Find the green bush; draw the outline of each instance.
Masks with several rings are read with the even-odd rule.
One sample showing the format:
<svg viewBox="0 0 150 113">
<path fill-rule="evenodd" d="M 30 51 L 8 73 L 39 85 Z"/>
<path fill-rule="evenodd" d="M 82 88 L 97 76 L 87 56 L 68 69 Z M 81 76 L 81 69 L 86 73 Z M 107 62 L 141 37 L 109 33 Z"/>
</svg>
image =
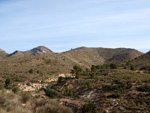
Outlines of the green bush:
<svg viewBox="0 0 150 113">
<path fill-rule="evenodd" d="M 19 88 L 17 87 L 16 87 L 11 90 L 15 93 L 18 93 L 19 92 Z"/>
<path fill-rule="evenodd" d="M 10 87 L 8 86 L 12 84 L 12 79 L 11 78 L 7 78 L 5 81 L 5 88 L 6 88 Z"/>
<path fill-rule="evenodd" d="M 95 104 L 91 103 L 90 103 L 83 105 L 83 107 L 82 112 L 85 113 L 96 113 L 95 110 L 96 107 Z"/>
<path fill-rule="evenodd" d="M 129 69 L 134 71 L 135 70 L 135 66 L 133 65 L 132 65 L 129 67 L 131 68 Z"/>
<path fill-rule="evenodd" d="M 92 79 L 96 77 L 96 74 L 94 73 L 90 73 L 90 76 Z"/>
<path fill-rule="evenodd" d="M 111 69 L 117 69 L 118 67 L 118 65 L 113 63 L 111 63 L 110 66 Z"/>
<path fill-rule="evenodd" d="M 145 86 L 138 87 L 137 90 L 143 92 L 150 92 L 150 86 L 145 85 Z"/>
<path fill-rule="evenodd" d="M 74 76 L 75 75 L 76 78 L 78 79 L 80 76 L 82 72 L 83 71 L 81 67 L 77 66 L 73 66 L 73 70 L 71 70 L 71 72 Z"/>
<path fill-rule="evenodd" d="M 49 86 L 45 89 L 44 90 L 45 93 L 48 97 L 53 98 L 59 97 L 59 92 L 54 89 L 50 89 L 52 88 Z"/>
<path fill-rule="evenodd" d="M 27 71 L 31 74 L 34 72 L 33 69 L 29 69 L 31 70 Z"/>
<path fill-rule="evenodd" d="M 65 97 L 66 96 L 70 96 L 73 97 L 76 91 L 75 89 L 71 89 L 68 87 L 67 86 L 64 92 Z"/>
<path fill-rule="evenodd" d="M 93 84 L 91 82 L 87 82 L 85 85 L 85 87 L 89 89 L 93 88 Z"/>
<path fill-rule="evenodd" d="M 114 94 L 110 94 L 112 95 L 107 96 L 107 98 L 119 98 L 120 96 L 120 94 L 116 93 Z"/>
<path fill-rule="evenodd" d="M 59 77 L 57 83 L 61 83 L 63 79 L 63 77 Z"/>
</svg>

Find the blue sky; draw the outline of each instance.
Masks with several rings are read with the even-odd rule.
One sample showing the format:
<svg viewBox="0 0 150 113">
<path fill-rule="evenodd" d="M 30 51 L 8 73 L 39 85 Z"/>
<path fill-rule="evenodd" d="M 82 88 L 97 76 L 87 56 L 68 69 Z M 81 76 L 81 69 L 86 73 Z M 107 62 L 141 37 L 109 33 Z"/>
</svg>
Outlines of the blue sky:
<svg viewBox="0 0 150 113">
<path fill-rule="evenodd" d="M 16 50 L 20 50 L 23 51 L 31 49 L 36 46 L 43 45 L 47 47 L 56 52 L 62 52 L 74 48 L 82 46 L 91 47 L 98 47 L 117 48 L 119 47 L 134 48 L 144 52 L 150 51 L 150 0 L 0 0 L 0 48 L 4 50 L 9 53 L 11 53 Z"/>
</svg>

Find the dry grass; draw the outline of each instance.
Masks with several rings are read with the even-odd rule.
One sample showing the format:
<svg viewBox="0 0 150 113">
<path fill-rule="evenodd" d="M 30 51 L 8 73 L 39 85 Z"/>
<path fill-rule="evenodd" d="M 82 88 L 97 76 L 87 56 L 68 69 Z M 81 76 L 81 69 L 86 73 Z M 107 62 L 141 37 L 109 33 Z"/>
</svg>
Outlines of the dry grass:
<svg viewBox="0 0 150 113">
<path fill-rule="evenodd" d="M 71 109 L 64 106 L 60 105 L 57 103 L 49 99 L 43 99 L 39 98 L 39 99 L 33 97 L 32 99 L 31 96 L 32 95 L 26 94 L 28 93 L 18 95 L 14 94 L 11 92 L 7 93 L 9 92 L 5 92 L 2 94 L 0 94 L 0 113 L 5 113 L 9 112 L 10 113 L 67 113 L 65 112 L 69 113 L 73 113 Z M 29 97 L 30 95 L 30 99 Z"/>
</svg>

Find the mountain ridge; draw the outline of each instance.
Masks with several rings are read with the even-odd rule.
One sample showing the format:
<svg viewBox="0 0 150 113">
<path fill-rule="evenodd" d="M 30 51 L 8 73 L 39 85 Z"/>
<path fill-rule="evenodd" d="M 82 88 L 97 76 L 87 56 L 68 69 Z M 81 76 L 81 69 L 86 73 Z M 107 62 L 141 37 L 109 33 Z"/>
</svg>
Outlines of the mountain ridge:
<svg viewBox="0 0 150 113">
<path fill-rule="evenodd" d="M 36 47 L 30 50 L 22 52 L 23 51 L 19 51 L 17 50 L 11 54 L 8 55 L 10 56 L 23 56 L 28 55 L 32 56 L 41 55 L 47 55 L 53 53 L 53 51 L 44 46 L 40 46 Z"/>
</svg>

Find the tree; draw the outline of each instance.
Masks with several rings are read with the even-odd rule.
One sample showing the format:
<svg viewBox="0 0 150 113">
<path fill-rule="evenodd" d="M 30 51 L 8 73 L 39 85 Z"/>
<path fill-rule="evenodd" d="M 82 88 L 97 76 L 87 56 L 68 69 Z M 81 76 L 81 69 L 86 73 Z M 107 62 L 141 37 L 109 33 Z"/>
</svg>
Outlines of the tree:
<svg viewBox="0 0 150 113">
<path fill-rule="evenodd" d="M 94 72 L 96 71 L 96 66 L 94 65 L 91 66 L 91 71 Z"/>
<path fill-rule="evenodd" d="M 110 66 L 111 69 L 117 69 L 118 67 L 118 65 L 113 63 L 111 63 Z"/>
<path fill-rule="evenodd" d="M 61 83 L 63 79 L 63 77 L 59 77 L 57 83 Z"/>
<path fill-rule="evenodd" d="M 77 66 L 75 66 L 74 66 L 72 71 L 71 69 L 71 73 L 74 74 L 75 74 L 76 78 L 79 78 L 80 75 L 82 71 L 83 71 L 81 67 Z"/>
</svg>

